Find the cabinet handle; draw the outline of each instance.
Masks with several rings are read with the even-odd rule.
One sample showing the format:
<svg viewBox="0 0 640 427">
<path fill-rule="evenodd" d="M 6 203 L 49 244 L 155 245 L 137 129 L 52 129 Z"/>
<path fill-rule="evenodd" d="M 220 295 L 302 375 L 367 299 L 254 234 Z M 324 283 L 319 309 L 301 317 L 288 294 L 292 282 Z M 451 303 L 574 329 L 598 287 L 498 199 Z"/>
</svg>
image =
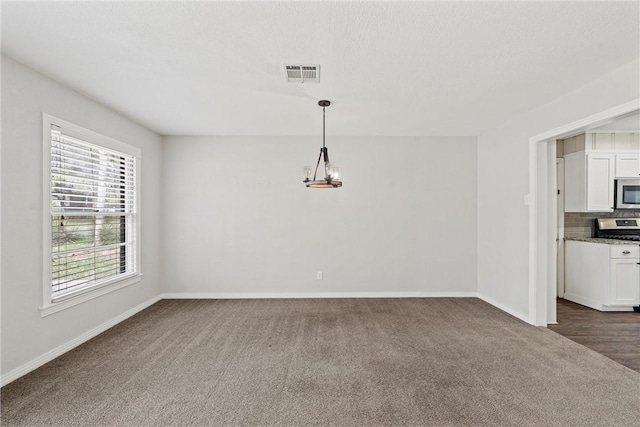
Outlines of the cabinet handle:
<svg viewBox="0 0 640 427">
<path fill-rule="evenodd" d="M 631 252 L 626 250 L 622 252 L 623 254 L 627 255 L 631 253 Z"/>
</svg>

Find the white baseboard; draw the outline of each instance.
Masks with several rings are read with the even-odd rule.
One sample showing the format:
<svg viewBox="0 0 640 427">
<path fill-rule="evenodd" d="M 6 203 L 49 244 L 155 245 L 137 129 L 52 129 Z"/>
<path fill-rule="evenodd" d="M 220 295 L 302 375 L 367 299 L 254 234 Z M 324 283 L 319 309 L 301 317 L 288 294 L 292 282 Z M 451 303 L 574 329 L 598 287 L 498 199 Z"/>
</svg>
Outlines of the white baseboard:
<svg viewBox="0 0 640 427">
<path fill-rule="evenodd" d="M 574 294 L 569 292 L 565 292 L 564 299 L 597 310 L 602 310 L 602 304 L 598 301 L 594 300 Z"/>
<path fill-rule="evenodd" d="M 477 297 L 484 301 L 505 312 L 527 323 L 532 324 L 529 320 L 529 316 L 515 311 L 508 307 L 504 305 L 485 295 L 478 292 Z"/>
<path fill-rule="evenodd" d="M 292 292 L 290 293 L 164 293 L 159 296 L 163 299 L 282 299 L 305 298 L 311 299 L 316 298 L 419 298 L 466 297 L 477 297 L 477 292 Z"/>
<path fill-rule="evenodd" d="M 69 341 L 14 369 L 3 375 L 0 381 L 0 388 L 6 385 L 45 364 L 78 346 L 130 317 L 157 302 L 162 298 L 158 295 L 136 306 L 100 325 Z"/>
</svg>

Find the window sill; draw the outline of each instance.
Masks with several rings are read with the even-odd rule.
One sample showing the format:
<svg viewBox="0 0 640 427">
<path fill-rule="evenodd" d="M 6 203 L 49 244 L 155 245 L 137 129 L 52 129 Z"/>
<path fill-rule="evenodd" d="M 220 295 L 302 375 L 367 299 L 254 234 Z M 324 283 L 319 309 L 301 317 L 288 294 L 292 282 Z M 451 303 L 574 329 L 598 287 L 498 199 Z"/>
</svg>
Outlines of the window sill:
<svg viewBox="0 0 640 427">
<path fill-rule="evenodd" d="M 56 302 L 46 304 L 39 308 L 41 317 L 45 317 L 55 313 L 109 293 L 141 281 L 142 274 L 137 274 L 94 289 L 90 289 L 83 293 L 76 295 L 70 296 L 66 299 Z"/>
</svg>

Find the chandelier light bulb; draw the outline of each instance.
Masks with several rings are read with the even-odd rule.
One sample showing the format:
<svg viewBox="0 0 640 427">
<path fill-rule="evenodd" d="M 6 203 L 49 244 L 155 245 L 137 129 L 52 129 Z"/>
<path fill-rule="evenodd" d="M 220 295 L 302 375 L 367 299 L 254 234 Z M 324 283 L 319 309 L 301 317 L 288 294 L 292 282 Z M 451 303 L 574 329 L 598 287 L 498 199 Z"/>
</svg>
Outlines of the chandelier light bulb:
<svg viewBox="0 0 640 427">
<path fill-rule="evenodd" d="M 326 162 L 325 165 L 325 179 L 329 180 L 330 181 L 333 177 L 333 166 L 330 162 Z"/>
<path fill-rule="evenodd" d="M 311 166 L 304 166 L 303 171 L 303 181 L 306 182 L 311 180 L 312 178 L 312 174 L 313 172 Z"/>
<path fill-rule="evenodd" d="M 340 168 L 337 166 L 333 165 L 332 168 L 332 179 L 335 180 L 340 180 Z"/>
</svg>

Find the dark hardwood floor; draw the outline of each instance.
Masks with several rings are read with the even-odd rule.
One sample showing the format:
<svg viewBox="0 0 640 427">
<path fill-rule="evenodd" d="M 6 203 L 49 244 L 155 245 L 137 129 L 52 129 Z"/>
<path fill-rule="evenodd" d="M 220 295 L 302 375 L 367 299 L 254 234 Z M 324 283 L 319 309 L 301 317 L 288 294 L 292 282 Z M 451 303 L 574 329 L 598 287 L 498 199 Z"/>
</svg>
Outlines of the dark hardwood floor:
<svg viewBox="0 0 640 427">
<path fill-rule="evenodd" d="M 550 329 L 611 359 L 640 373 L 640 313 L 632 312 L 602 312 L 562 299 L 558 299 L 557 310 L 558 325 L 548 325 Z"/>
</svg>

